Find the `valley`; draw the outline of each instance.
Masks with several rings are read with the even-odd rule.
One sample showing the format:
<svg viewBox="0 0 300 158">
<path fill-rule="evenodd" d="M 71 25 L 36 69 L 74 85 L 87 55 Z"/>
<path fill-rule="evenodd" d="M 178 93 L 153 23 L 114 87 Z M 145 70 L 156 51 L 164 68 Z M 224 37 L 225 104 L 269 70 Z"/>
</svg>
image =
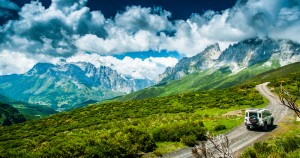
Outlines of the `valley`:
<svg viewBox="0 0 300 158">
<path fill-rule="evenodd" d="M 235 73 L 229 65 L 218 68 L 209 68 L 205 70 L 196 70 L 175 80 L 163 81 L 155 85 L 123 96 L 113 98 L 97 104 L 98 93 L 104 94 L 105 87 L 109 86 L 123 89 L 119 86 L 128 86 L 129 82 L 119 75 L 120 81 L 115 80 L 117 73 L 105 67 L 96 68 L 92 65 L 87 63 L 65 63 L 58 65 L 40 63 L 23 75 L 13 75 L 0 77 L 3 87 L 7 87 L 0 92 L 8 91 L 5 94 L 25 93 L 26 100 L 41 96 L 48 99 L 55 98 L 51 104 L 43 105 L 28 104 L 20 101 L 14 101 L 5 96 L 1 96 L 3 102 L 9 103 L 18 109 L 29 121 L 8 127 L 0 127 L 0 151 L 4 157 L 39 157 L 44 154 L 50 157 L 62 156 L 67 157 L 93 156 L 108 157 L 114 156 L 119 157 L 162 156 L 176 150 L 180 150 L 171 156 L 187 157 L 191 156 L 190 148 L 180 149 L 189 146 L 194 146 L 197 141 L 206 140 L 204 135 L 207 131 L 217 134 L 229 132 L 228 137 L 233 140 L 240 140 L 243 142 L 233 141 L 234 152 L 242 149 L 250 144 L 258 138 L 264 135 L 264 133 L 248 132 L 242 127 L 238 127 L 243 121 L 243 115 L 224 116 L 228 112 L 239 110 L 244 110 L 248 108 L 261 108 L 267 105 L 268 101 L 261 96 L 255 88 L 258 84 L 269 81 L 269 87 L 278 87 L 279 81 L 285 81 L 285 86 L 293 88 L 299 78 L 299 62 L 281 67 L 274 62 L 275 65 L 260 63 L 242 69 Z M 145 86 L 153 84 L 147 81 L 135 81 L 135 85 Z M 23 81 L 29 84 L 19 89 L 13 89 L 12 84 L 21 85 Z M 48 106 L 57 110 L 61 108 L 69 111 L 56 114 Z M 271 102 L 269 109 L 282 111 L 282 107 L 274 108 Z M 59 106 L 52 106 L 62 101 L 67 105 Z M 75 93 L 81 94 L 77 100 L 73 98 Z M 84 98 L 83 91 L 89 92 L 91 90 L 97 90 L 87 94 Z M 108 80 L 100 80 L 97 76 L 101 75 Z M 96 85 L 99 89 L 85 89 Z M 196 57 L 186 58 L 182 61 L 196 59 Z M 69 106 L 66 101 L 70 99 L 73 104 Z M 260 86 L 259 91 L 265 95 L 261 90 L 267 88 Z M 13 97 L 21 100 L 24 95 Z M 54 97 L 63 95 L 65 100 Z M 89 98 L 92 93 L 97 98 Z M 90 99 L 82 102 L 85 97 Z M 108 74 L 114 74 L 111 79 Z M 249 134 L 249 141 L 242 141 L 247 139 Z M 30 87 L 31 83 L 36 86 Z M 178 65 L 183 62 L 179 61 Z M 34 94 L 29 93 L 31 90 Z"/>
<path fill-rule="evenodd" d="M 109 158 L 141 158 L 170 157 L 179 158 L 200 157 L 217 142 L 227 154 L 216 156 L 224 158 L 236 156 L 242 158 L 298 158 L 300 154 L 300 124 L 296 115 L 300 116 L 300 35 L 300 0 L 212 0 L 180 1 L 136 0 L 109 1 L 104 0 L 0 0 L 0 158 L 34 158 L 47 157 L 88 158 L 92 157 Z M 208 157 L 215 157 L 217 151 L 211 151 Z M 263 127 L 264 130 L 255 130 L 251 127 Z M 202 149 L 197 148 L 200 142 Z M 245 120 L 248 130 L 243 124 Z"/>
<path fill-rule="evenodd" d="M 262 98 L 250 84 L 232 89 L 216 91 L 201 91 L 194 93 L 189 93 L 153 99 L 148 99 L 137 101 L 115 102 L 104 104 L 93 105 L 63 113 L 56 114 L 51 116 L 4 128 L 0 128 L 0 140 L 1 153 L 9 157 L 14 157 L 20 155 L 37 157 L 42 154 L 51 156 L 60 155 L 75 157 L 82 155 L 88 156 L 95 155 L 124 157 L 142 152 L 154 151 L 158 155 L 162 154 L 161 151 L 155 151 L 156 143 L 163 142 L 178 142 L 192 144 L 197 140 L 204 139 L 204 135 L 207 130 L 218 132 L 223 132 L 213 130 L 218 125 L 225 125 L 227 131 L 240 124 L 243 120 L 242 118 L 235 116 L 230 117 L 231 122 L 228 122 L 228 117 L 222 116 L 222 114 L 235 109 L 245 108 L 265 104 Z M 139 140 L 132 140 L 127 138 L 133 136 Z M 25 144 L 33 144 L 30 147 Z M 104 144 L 107 148 L 101 148 Z M 133 148 L 134 144 L 139 145 Z M 141 134 L 146 135 L 141 138 Z M 135 141 L 130 143 L 126 141 Z M 135 134 L 139 134 L 138 138 Z M 78 151 L 74 153 L 70 151 Z"/>
<path fill-rule="evenodd" d="M 86 156 L 93 156 L 97 155 L 103 157 L 115 156 L 120 157 L 132 156 L 136 157 L 138 153 L 147 153 L 153 156 L 160 156 L 177 149 L 177 150 L 187 145 L 193 146 L 197 141 L 205 139 L 204 134 L 209 131 L 215 134 L 230 132 L 233 137 L 238 136 L 242 137 L 248 132 L 239 132 L 247 129 L 243 127 L 236 128 L 243 122 L 243 116 L 224 116 L 225 113 L 236 110 L 254 107 L 266 107 L 267 101 L 253 88 L 258 84 L 267 80 L 271 81 L 269 87 L 276 86 L 277 80 L 286 80 L 286 86 L 293 86 L 295 81 L 300 76 L 298 67 L 298 63 L 261 74 L 259 78 L 254 78 L 250 81 L 235 87 L 219 90 L 202 90 L 163 97 L 151 98 L 139 100 L 133 100 L 122 102 L 113 101 L 109 103 L 89 105 L 89 106 L 50 116 L 41 119 L 29 121 L 21 124 L 0 128 L 0 150 L 4 157 L 15 157 L 22 156 L 38 157 L 42 155 L 54 156 L 61 155 L 73 157 Z M 274 78 L 274 74 L 282 71 L 289 72 L 281 76 Z M 264 133 L 251 132 L 252 137 L 258 137 L 263 135 Z M 280 109 L 285 107 L 280 106 L 275 110 L 285 115 Z M 241 145 L 233 145 L 236 150 L 243 148 Z M 222 129 L 216 128 L 222 125 L 226 127 Z M 276 114 L 279 122 L 281 117 Z M 273 104 L 270 104 L 270 109 L 273 109 Z M 249 143 L 253 142 L 251 137 Z M 266 89 L 262 87 L 259 89 Z"/>
</svg>

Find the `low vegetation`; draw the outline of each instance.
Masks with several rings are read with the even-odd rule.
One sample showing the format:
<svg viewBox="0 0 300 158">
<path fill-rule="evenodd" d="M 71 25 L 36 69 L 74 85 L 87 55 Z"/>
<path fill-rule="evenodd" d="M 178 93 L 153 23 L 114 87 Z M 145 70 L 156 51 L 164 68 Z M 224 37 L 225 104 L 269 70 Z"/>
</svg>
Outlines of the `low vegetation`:
<svg viewBox="0 0 300 158">
<path fill-rule="evenodd" d="M 208 130 L 216 133 L 225 132 L 241 124 L 243 120 L 241 116 L 221 116 L 226 112 L 234 110 L 258 106 L 264 104 L 264 100 L 254 88 L 254 84 L 247 84 L 230 89 L 222 90 L 200 91 L 169 96 L 152 99 L 136 100 L 121 102 L 114 102 L 103 104 L 94 105 L 64 113 L 57 114 L 47 117 L 8 127 L 0 127 L 0 157 L 90 157 L 138 157 L 148 153 L 161 155 L 171 150 L 162 144 L 168 143 L 171 148 L 176 149 L 184 144 L 188 146 L 194 145 L 196 141 L 205 139 L 204 135 Z"/>
<path fill-rule="evenodd" d="M 300 154 L 300 130 L 299 126 L 300 124 L 299 122 L 295 122 L 291 125 L 289 125 L 289 130 L 285 133 L 278 136 L 274 137 L 269 140 L 255 143 L 253 146 L 248 148 L 242 153 L 241 158 L 260 158 L 277 157 L 294 158 L 298 158 Z"/>
<path fill-rule="evenodd" d="M 295 158 L 299 157 L 300 153 L 300 123 L 295 121 L 294 122 L 287 121 L 279 125 L 282 131 L 280 133 L 273 136 L 268 140 L 256 143 L 252 146 L 248 148 L 242 153 L 241 158 L 256 158 L 278 157 Z M 291 95 L 299 95 L 298 93 L 300 78 L 300 74 L 299 69 L 300 63 L 296 63 L 271 71 L 261 74 L 255 80 L 259 82 L 269 81 L 271 82 L 268 86 L 272 89 L 274 93 L 279 93 L 282 86 L 289 91 Z"/>
<path fill-rule="evenodd" d="M 8 104 L 0 103 L 0 126 L 8 126 L 19 123 L 27 121 L 26 120 L 26 118 L 16 109 L 10 105 Z"/>
</svg>

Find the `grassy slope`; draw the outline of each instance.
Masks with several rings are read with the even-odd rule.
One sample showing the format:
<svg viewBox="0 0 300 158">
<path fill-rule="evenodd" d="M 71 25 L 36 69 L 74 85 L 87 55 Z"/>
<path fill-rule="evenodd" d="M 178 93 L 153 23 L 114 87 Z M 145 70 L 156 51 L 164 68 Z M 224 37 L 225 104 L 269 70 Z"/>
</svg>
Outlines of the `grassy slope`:
<svg viewBox="0 0 300 158">
<path fill-rule="evenodd" d="M 37 119 L 40 118 L 44 117 L 57 113 L 56 111 L 46 106 L 40 105 L 36 105 L 25 103 L 19 102 L 15 102 L 11 104 L 13 105 L 12 106 L 16 108 L 21 113 L 25 116 L 27 120 Z"/>
<path fill-rule="evenodd" d="M 20 123 L 26 121 L 25 117 L 20 113 L 19 112 L 17 109 L 12 106 L 8 104 L 0 103 L 0 126 L 9 126 L 13 124 Z"/>
<path fill-rule="evenodd" d="M 299 158 L 300 152 L 300 123 L 298 122 L 294 122 L 286 125 L 285 126 L 283 130 L 285 132 L 276 133 L 280 135 L 269 137 L 268 140 L 267 140 L 260 142 L 255 143 L 253 146 L 249 147 L 242 153 L 241 158 L 250 158 L 257 157 L 262 158 L 277 157 L 298 158 Z"/>
<path fill-rule="evenodd" d="M 164 147 L 166 143 L 170 143 L 174 146 L 180 146 L 179 142 L 187 144 L 195 143 L 196 140 L 203 139 L 203 135 L 207 129 L 215 133 L 224 132 L 233 128 L 240 124 L 244 119 L 240 116 L 234 116 L 230 117 L 222 116 L 226 112 L 238 109 L 264 104 L 263 98 L 259 94 L 253 87 L 253 85 L 244 85 L 233 89 L 205 91 L 201 91 L 151 99 L 140 100 L 93 105 L 83 108 L 64 113 L 57 114 L 37 120 L 30 121 L 22 124 L 0 129 L 0 153 L 5 156 L 12 157 L 24 156 L 33 157 L 38 157 L 42 155 L 52 157 L 59 155 L 65 157 L 78 157 L 82 155 L 89 157 L 97 156 L 104 157 L 119 156 L 117 157 L 132 156 L 137 156 L 136 153 L 154 151 L 155 154 L 160 155 L 164 153 Z M 220 124 L 224 125 L 228 128 L 220 132 L 213 129 Z M 133 140 L 130 138 L 137 138 L 142 140 Z M 156 149 L 155 144 L 161 147 Z M 205 129 L 201 122 L 204 122 Z"/>
<path fill-rule="evenodd" d="M 49 107 L 40 105 L 35 105 L 22 102 L 18 102 L 11 99 L 5 96 L 1 95 L 0 96 L 0 102 L 12 105 L 15 108 L 22 114 L 26 117 L 26 120 L 36 119 L 39 118 L 51 115 L 57 113 L 57 112 Z"/>
<path fill-rule="evenodd" d="M 243 152 L 241 156 L 242 158 L 259 157 L 263 158 L 272 157 L 287 157 L 294 158 L 299 157 L 300 153 L 300 122 L 293 121 L 295 118 L 292 116 L 288 116 L 285 121 L 278 125 L 277 129 L 269 136 L 268 140 L 263 140 L 265 141 L 255 143 L 253 146 L 249 147 Z M 258 75 L 257 77 L 252 79 L 252 80 L 260 82 L 270 81 L 272 83 L 268 84 L 275 89 L 279 89 L 280 83 L 282 82 L 284 87 L 289 90 L 293 94 L 297 89 L 297 85 L 300 81 L 300 63 L 295 63 L 290 65 Z"/>
<path fill-rule="evenodd" d="M 27 156 L 38 157 L 42 155 L 47 156 L 54 157 L 58 155 L 62 156 L 77 157 L 83 155 L 88 157 L 97 156 L 131 156 L 137 153 L 153 151 L 158 155 L 163 154 L 165 151 L 160 150 L 166 146 L 171 146 L 177 148 L 183 146 L 178 142 L 187 143 L 202 135 L 204 129 L 201 125 L 202 120 L 207 129 L 216 133 L 226 131 L 214 131 L 215 126 L 222 124 L 226 126 L 228 130 L 238 125 L 243 121 L 243 117 L 226 117 L 221 115 L 225 113 L 237 109 L 246 108 L 259 105 L 264 103 L 262 97 L 253 88 L 253 84 L 251 83 L 234 88 L 221 90 L 201 91 L 173 95 L 166 97 L 161 97 L 153 99 L 135 100 L 123 102 L 113 102 L 105 104 L 92 105 L 87 107 L 28 122 L 20 125 L 15 125 L 10 127 L 0 128 L 0 156 L 16 157 L 17 156 Z M 141 134 L 146 139 L 140 140 L 130 141 L 132 135 L 140 138 Z M 296 74 L 292 74 L 292 77 L 283 74 L 291 84 Z M 287 69 L 293 69 L 292 73 L 299 72 L 297 65 Z M 151 142 L 157 144 L 160 148 L 155 148 Z M 141 148 L 141 146 L 148 146 L 148 149 Z"/>
<path fill-rule="evenodd" d="M 296 63 L 295 63 L 282 67 L 278 68 L 273 70 L 267 71 L 258 75 L 251 79 L 251 81 L 276 81 L 285 80 L 289 80 L 289 78 L 291 78 L 293 74 L 296 74 L 300 72 L 300 62 Z"/>
<path fill-rule="evenodd" d="M 180 79 L 171 81 L 166 83 L 161 83 L 151 87 L 120 97 L 115 100 L 122 101 L 137 99 L 141 99 L 158 97 L 171 95 L 185 92 L 189 92 L 198 90 L 217 89 L 221 89 L 231 87 L 239 84 L 246 80 L 259 74 L 259 73 L 267 71 L 276 67 L 277 66 L 270 67 L 259 65 L 255 65 L 247 69 L 241 71 L 236 74 L 232 75 L 228 68 L 223 68 L 217 71 L 212 73 L 208 70 L 203 72 L 196 72 L 192 74 L 186 76 Z"/>
</svg>

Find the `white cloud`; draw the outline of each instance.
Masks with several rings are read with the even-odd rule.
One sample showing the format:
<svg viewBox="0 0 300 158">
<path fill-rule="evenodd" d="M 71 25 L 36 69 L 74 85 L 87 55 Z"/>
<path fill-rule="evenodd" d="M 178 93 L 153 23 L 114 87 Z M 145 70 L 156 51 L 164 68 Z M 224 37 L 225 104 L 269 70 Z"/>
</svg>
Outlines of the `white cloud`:
<svg viewBox="0 0 300 158">
<path fill-rule="evenodd" d="M 6 50 L 0 52 L 0 75 L 18 73 L 23 73 L 30 69 L 30 68 L 34 66 L 34 65 L 37 61 L 34 60 L 27 57 L 26 56 L 25 54 L 17 52 L 10 52 Z"/>
<path fill-rule="evenodd" d="M 109 37 L 105 39 L 98 37 L 97 36 L 92 34 L 88 34 L 80 38 L 76 41 L 76 45 L 80 50 L 90 52 L 94 52 L 94 53 L 110 55 L 117 54 L 121 54 L 125 52 L 146 51 L 151 49 L 153 50 L 157 50 L 158 42 L 159 44 L 157 37 L 151 33 L 150 32 L 141 30 L 134 34 L 135 35 L 130 35 L 123 31 L 119 30 L 115 30 L 114 34 Z"/>
<path fill-rule="evenodd" d="M 78 53 L 78 54 L 69 58 L 67 58 L 67 62 L 89 62 L 93 64 L 97 67 L 100 67 L 101 65 L 108 66 L 115 70 L 122 75 L 132 77 L 138 79 L 142 79 L 146 78 L 151 79 L 153 80 L 157 78 L 159 74 L 163 73 L 166 67 L 173 67 L 178 61 L 178 59 L 170 57 L 151 57 L 144 60 L 143 60 L 139 58 L 135 58 L 125 57 L 125 58 L 121 60 L 116 58 L 112 56 L 101 56 L 97 54 L 93 53 L 93 54 Z"/>
<path fill-rule="evenodd" d="M 139 52 L 151 50 L 158 51 L 163 50 L 176 51 L 183 56 L 192 56 L 200 52 L 210 45 L 218 42 L 224 50 L 229 44 L 250 38 L 270 36 L 268 37 L 281 38 L 293 40 L 300 43 L 300 39 L 297 35 L 300 31 L 300 0 L 239 0 L 234 7 L 221 12 L 207 11 L 203 15 L 195 14 L 188 19 L 174 20 L 170 20 L 171 13 L 167 11 L 160 9 L 143 8 L 139 6 L 135 6 L 127 7 L 125 11 L 117 13 L 115 17 L 106 20 L 101 11 L 91 11 L 86 5 L 87 0 L 52 0 L 52 5 L 48 8 L 43 7 L 40 2 L 33 1 L 23 6 L 19 13 L 20 19 L 11 21 L 0 27 L 0 50 L 6 50 L 5 56 L 9 56 L 7 53 L 12 52 L 19 52 L 9 55 L 39 62 L 44 60 L 37 57 L 45 56 L 52 60 L 59 58 L 78 58 L 78 52 L 95 53 L 108 56 L 130 52 Z M 114 68 L 125 75 L 130 75 L 138 78 L 156 76 L 167 66 L 160 62 L 157 58 L 150 58 L 143 60 L 139 59 L 125 58 L 122 61 L 112 57 L 101 57 L 102 62 L 108 65 L 119 65 Z M 171 66 L 175 62 L 174 58 L 164 58 L 164 60 L 169 61 Z M 23 72 L 22 68 L 18 70 L 8 69 L 12 72 Z M 85 56 L 81 54 L 82 59 L 89 60 L 89 55 Z M 14 63 L 6 62 L 5 65 L 12 64 L 12 68 Z M 7 0 L 0 0 L 0 2 L 11 2 Z M 9 73 L 7 68 L 4 73 Z M 19 55 L 24 53 L 24 57 Z"/>
<path fill-rule="evenodd" d="M 139 6 L 133 6 L 131 7 L 127 7 L 126 11 L 125 12 L 116 14 L 115 18 L 115 22 L 116 26 L 124 29 L 131 33 L 137 32 L 141 30 L 147 30 L 153 32 L 157 32 L 165 30 L 168 30 L 172 28 L 172 25 L 168 18 L 170 17 L 171 13 L 166 11 L 158 10 L 157 14 L 150 13 L 153 11 L 151 8 L 142 8 Z"/>
</svg>

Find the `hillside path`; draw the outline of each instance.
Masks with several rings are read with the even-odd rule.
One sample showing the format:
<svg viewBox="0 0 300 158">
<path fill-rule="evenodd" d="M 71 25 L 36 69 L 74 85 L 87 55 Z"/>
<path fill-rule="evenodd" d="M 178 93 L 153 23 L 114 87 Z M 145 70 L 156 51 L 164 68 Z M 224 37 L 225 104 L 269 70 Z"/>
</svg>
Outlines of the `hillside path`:
<svg viewBox="0 0 300 158">
<path fill-rule="evenodd" d="M 255 130 L 251 131 L 247 130 L 245 126 L 243 124 L 236 128 L 226 134 L 230 141 L 230 149 L 234 152 L 236 152 L 252 144 L 263 136 L 270 132 L 272 132 L 277 126 L 279 122 L 283 121 L 284 118 L 289 114 L 291 114 L 291 112 L 287 107 L 283 106 L 278 98 L 273 94 L 270 91 L 267 87 L 267 83 L 262 83 L 264 84 L 257 85 L 256 88 L 260 93 L 262 95 L 269 100 L 269 103 L 266 108 L 270 110 L 274 116 L 275 118 L 274 125 L 273 127 L 268 129 L 268 131 L 264 132 L 259 130 Z M 193 148 L 185 148 L 168 154 L 162 157 L 171 158 L 191 158 L 195 157 L 192 154 L 191 149 Z"/>
</svg>

